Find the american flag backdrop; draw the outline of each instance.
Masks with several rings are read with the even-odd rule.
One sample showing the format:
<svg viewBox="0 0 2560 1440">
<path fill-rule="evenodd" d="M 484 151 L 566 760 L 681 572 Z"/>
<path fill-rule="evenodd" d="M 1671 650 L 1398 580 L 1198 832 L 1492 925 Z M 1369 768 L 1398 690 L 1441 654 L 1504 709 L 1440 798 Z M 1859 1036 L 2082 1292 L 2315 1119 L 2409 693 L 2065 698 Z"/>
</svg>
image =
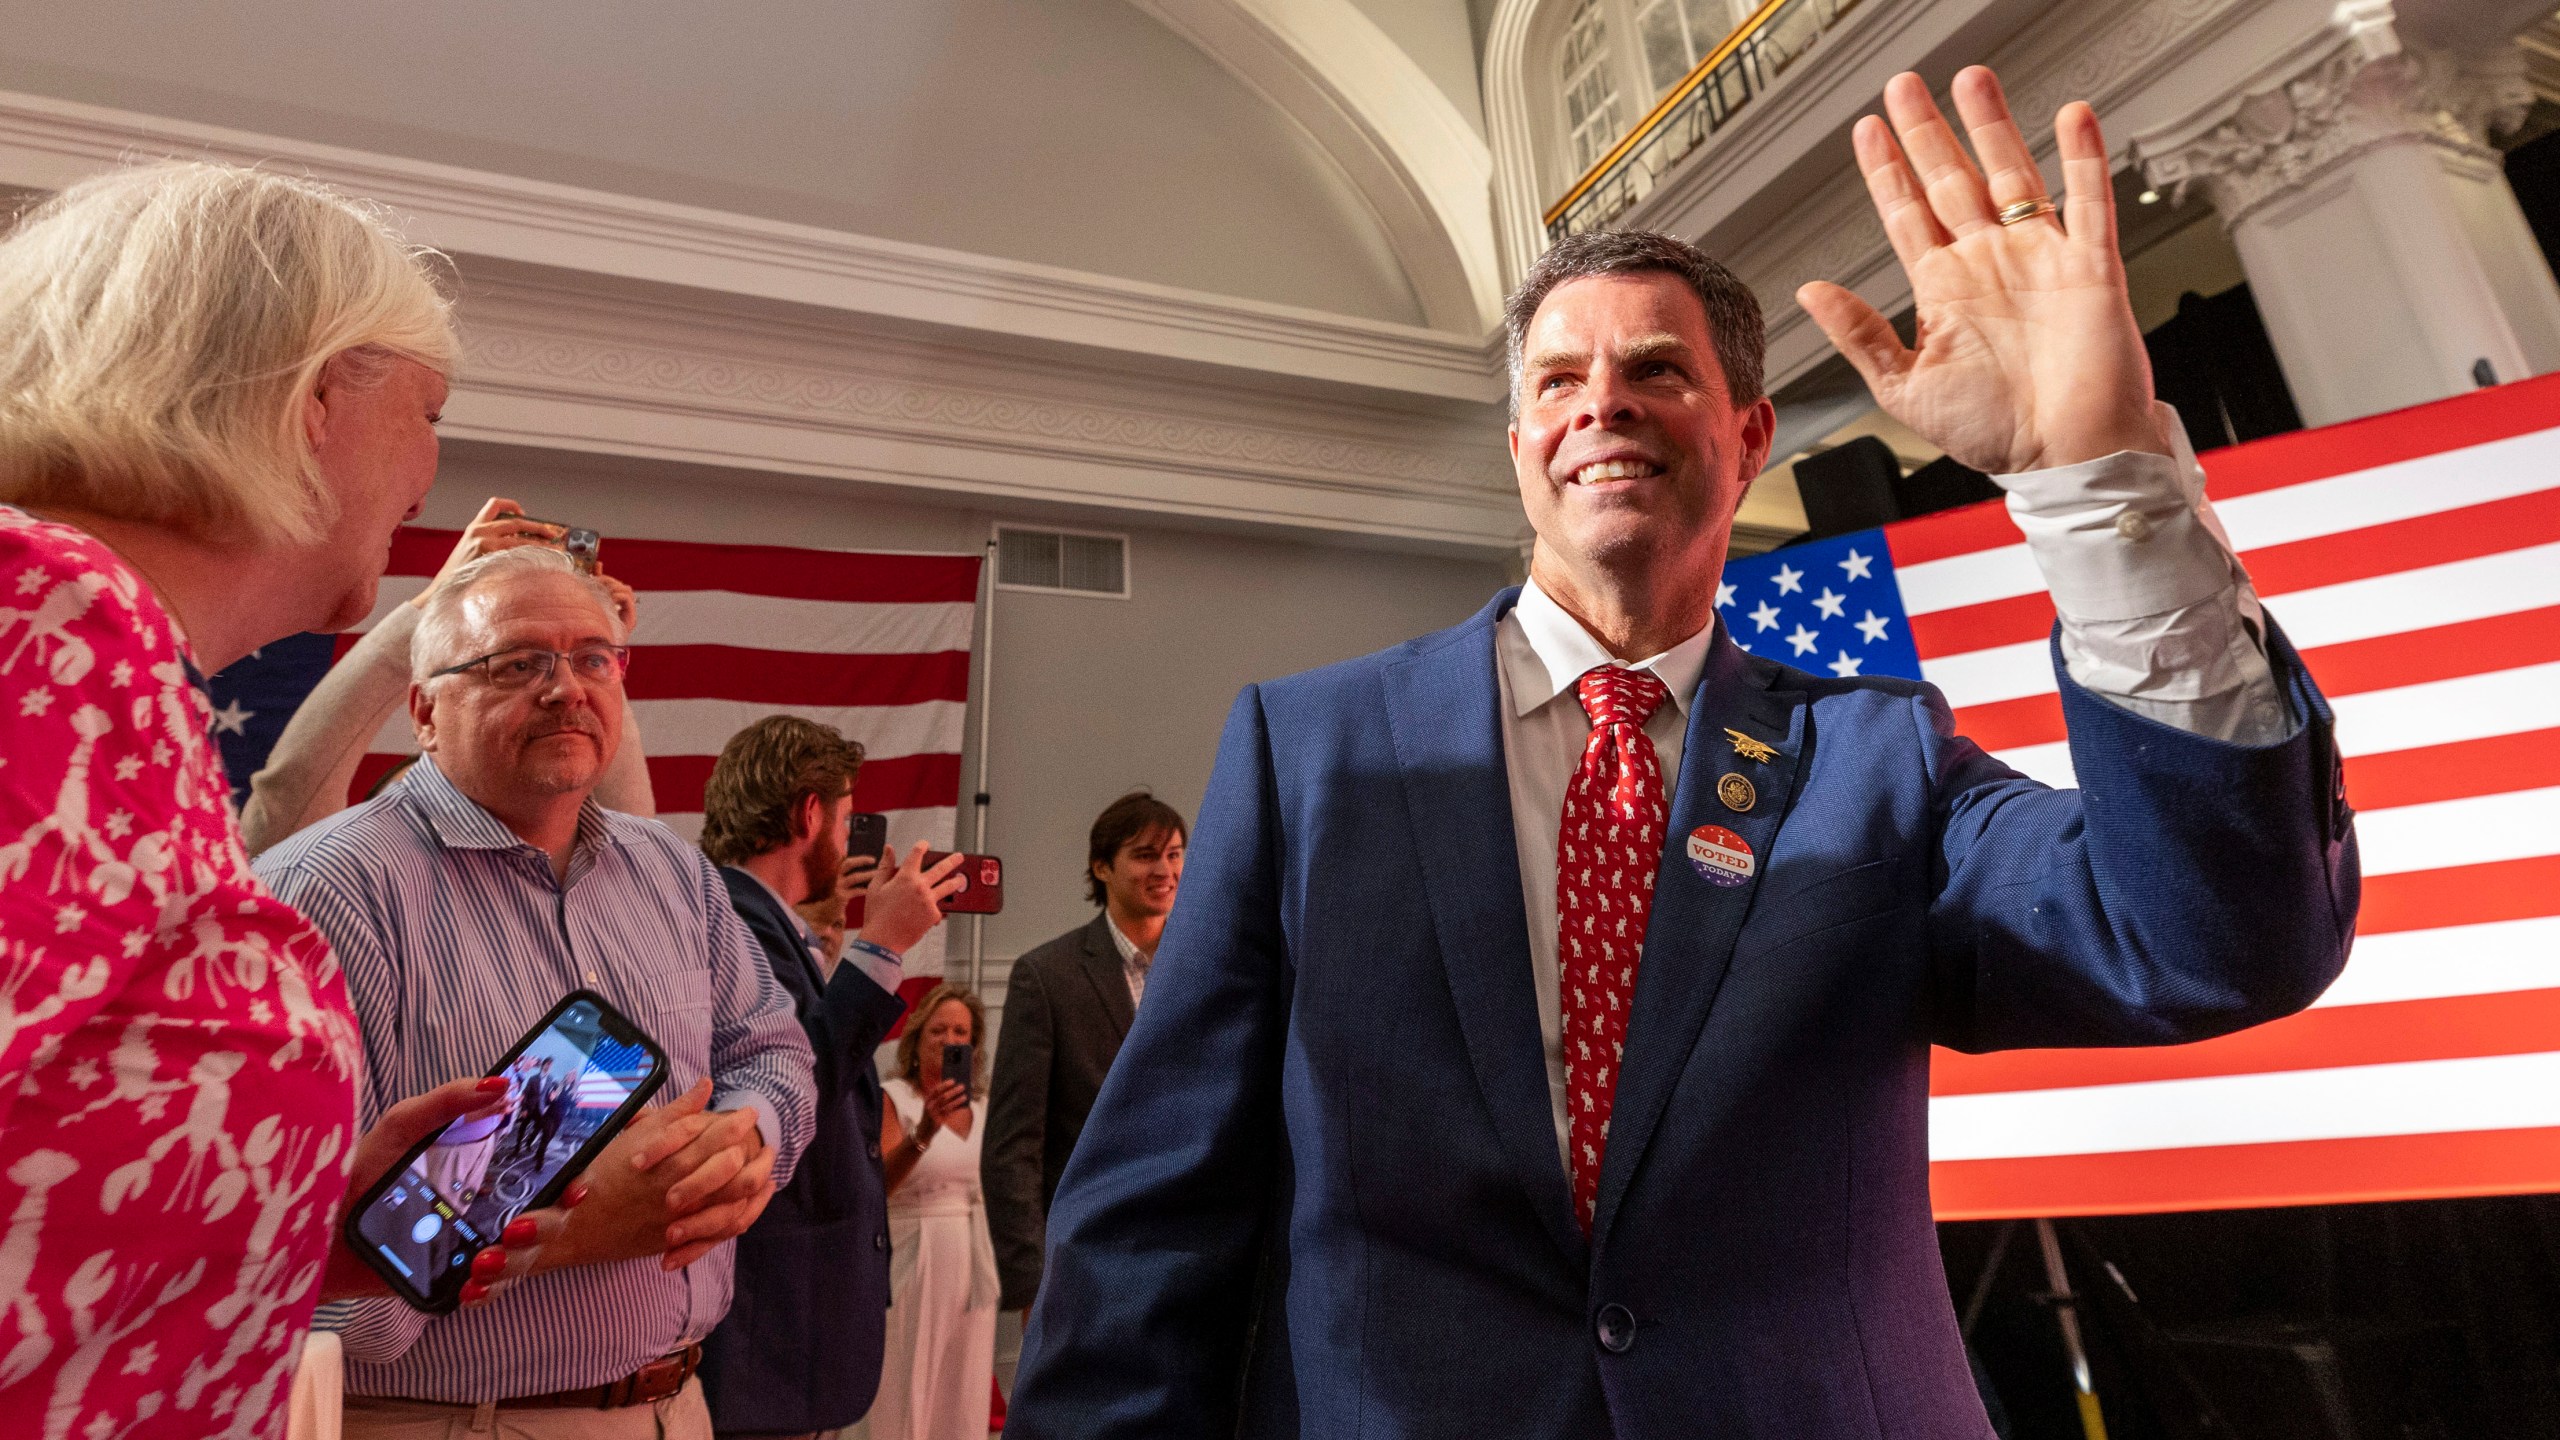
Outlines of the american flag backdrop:
<svg viewBox="0 0 2560 1440">
<path fill-rule="evenodd" d="M 640 609 L 627 685 L 662 821 L 690 839 L 699 835 L 704 785 L 720 749 L 734 733 L 767 714 L 786 711 L 831 725 L 865 746 L 867 757 L 854 790 L 855 809 L 886 812 L 891 841 L 902 848 L 922 839 L 939 851 L 953 848 L 981 557 L 974 555 L 868 553 L 620 538 L 605 536 L 603 570 L 635 588 Z M 216 731 L 235 790 L 242 794 L 293 710 L 355 636 L 296 636 L 213 677 Z M 406 526 L 397 537 L 374 617 L 418 594 L 449 554 L 459 532 Z M 355 799 L 416 748 L 404 710 L 385 723 L 355 777 Z M 942 970 L 943 931 L 938 929 L 907 956 L 910 975 L 929 978 Z"/>
<path fill-rule="evenodd" d="M 2264 600 L 2334 704 L 2366 877 L 2359 933 L 2344 977 L 2308 1012 L 2221 1040 L 2164 1049 L 1935 1054 L 1930 1128 L 1935 1202 L 1941 1219 L 2153 1211 L 2560 1190 L 2560 377 L 2543 377 L 2398 413 L 2205 454 L 2208 493 Z M 1905 675 L 1939 685 L 1962 732 L 2020 771 L 2062 787 L 2074 780 L 2045 640 L 2054 612 L 2021 536 L 1996 501 L 1733 562 L 1718 598 L 1727 627 L 1744 646 L 1818 673 Z"/>
</svg>

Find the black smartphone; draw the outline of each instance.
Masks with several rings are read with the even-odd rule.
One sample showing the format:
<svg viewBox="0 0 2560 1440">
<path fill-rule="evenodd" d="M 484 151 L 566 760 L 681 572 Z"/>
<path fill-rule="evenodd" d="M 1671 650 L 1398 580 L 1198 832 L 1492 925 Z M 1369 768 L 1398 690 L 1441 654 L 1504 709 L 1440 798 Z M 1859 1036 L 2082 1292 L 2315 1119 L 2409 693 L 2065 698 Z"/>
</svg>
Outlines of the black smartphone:
<svg viewBox="0 0 2560 1440">
<path fill-rule="evenodd" d="M 663 1050 L 601 996 L 580 989 L 567 995 L 487 1073 L 510 1080 L 503 1106 L 494 1114 L 455 1121 L 414 1148 L 350 1207 L 342 1228 L 349 1248 L 389 1282 L 392 1292 L 420 1311 L 439 1315 L 456 1309 L 476 1253 L 496 1242 L 516 1215 L 550 1205 L 664 1083 L 667 1063 Z"/>
<path fill-rule="evenodd" d="M 848 857 L 867 857 L 876 860 L 886 846 L 888 839 L 888 817 L 882 812 L 855 812 L 850 815 L 846 851 Z"/>
<path fill-rule="evenodd" d="M 942 1077 L 946 1080 L 956 1080 L 966 1088 L 972 1083 L 973 1045 L 965 1043 L 946 1043 L 942 1050 Z"/>
</svg>

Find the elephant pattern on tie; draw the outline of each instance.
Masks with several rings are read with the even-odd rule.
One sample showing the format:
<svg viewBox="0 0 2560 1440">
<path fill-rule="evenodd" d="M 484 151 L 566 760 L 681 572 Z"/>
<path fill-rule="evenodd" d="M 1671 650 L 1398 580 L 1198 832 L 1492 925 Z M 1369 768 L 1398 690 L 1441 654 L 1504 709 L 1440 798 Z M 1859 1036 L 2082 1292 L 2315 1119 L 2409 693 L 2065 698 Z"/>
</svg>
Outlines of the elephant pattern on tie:
<svg viewBox="0 0 2560 1440">
<path fill-rule="evenodd" d="M 1559 833 L 1558 863 L 1559 979 L 1566 1070 L 1571 1191 L 1577 1219 L 1587 1234 L 1592 1226 L 1609 1125 L 1667 819 L 1666 790 L 1657 753 L 1643 726 L 1668 698 L 1668 690 L 1652 672 L 1602 665 L 1580 676 L 1576 694 L 1594 726 L 1566 793 Z"/>
<path fill-rule="evenodd" d="M 186 641 L 138 574 L 85 533 L 0 505 L 0 1434 L 44 1440 L 278 1435 L 355 1141 L 356 1029 L 335 961 L 320 935 L 249 873 Z"/>
</svg>

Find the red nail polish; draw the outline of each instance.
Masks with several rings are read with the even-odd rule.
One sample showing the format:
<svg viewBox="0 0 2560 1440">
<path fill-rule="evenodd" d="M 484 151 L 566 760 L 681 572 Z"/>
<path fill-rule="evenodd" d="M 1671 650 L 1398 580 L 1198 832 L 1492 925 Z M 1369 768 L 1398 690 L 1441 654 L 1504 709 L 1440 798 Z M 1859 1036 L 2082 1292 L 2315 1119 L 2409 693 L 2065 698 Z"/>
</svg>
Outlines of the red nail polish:
<svg viewBox="0 0 2560 1440">
<path fill-rule="evenodd" d="M 580 1180 L 571 1184 L 565 1192 L 559 1204 L 564 1208 L 573 1208 L 586 1200 L 591 1192 L 586 1182 Z"/>
<path fill-rule="evenodd" d="M 507 1257 L 502 1250 L 484 1249 L 475 1256 L 471 1267 L 474 1281 L 492 1281 L 503 1275 L 507 1265 Z"/>
<path fill-rule="evenodd" d="M 468 1282 L 462 1287 L 460 1298 L 465 1305 L 484 1302 L 490 1294 L 490 1285 L 478 1280 Z"/>
<path fill-rule="evenodd" d="M 502 1242 L 508 1246 L 519 1246 L 531 1243 L 536 1238 L 538 1229 L 537 1223 L 532 1217 L 520 1217 L 508 1224 L 502 1235 Z"/>
<path fill-rule="evenodd" d="M 503 1093 L 509 1083 L 501 1075 L 482 1078 L 477 1084 L 476 1088 L 480 1093 L 491 1094 Z"/>
</svg>

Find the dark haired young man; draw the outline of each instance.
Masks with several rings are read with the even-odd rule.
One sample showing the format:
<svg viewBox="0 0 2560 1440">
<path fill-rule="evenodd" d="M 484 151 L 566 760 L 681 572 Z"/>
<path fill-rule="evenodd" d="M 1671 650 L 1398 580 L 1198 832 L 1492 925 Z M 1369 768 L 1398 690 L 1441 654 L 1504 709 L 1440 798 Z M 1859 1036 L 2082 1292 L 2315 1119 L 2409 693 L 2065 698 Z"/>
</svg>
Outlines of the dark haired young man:
<svg viewBox="0 0 2560 1440">
<path fill-rule="evenodd" d="M 862 748 L 829 727 L 795 716 L 775 714 L 731 737 L 706 783 L 703 846 L 794 1008 L 815 1055 L 817 1128 L 797 1172 L 738 1243 L 735 1297 L 725 1318 L 704 1342 L 701 1375 L 719 1436 L 805 1436 L 853 1424 L 871 1408 L 883 1353 L 889 1261 L 880 1137 L 882 1092 L 873 1054 L 905 1012 L 899 996 L 904 952 L 942 920 L 938 902 L 957 888 L 955 857 L 927 870 L 920 841 L 903 863 L 889 850 L 870 876 L 863 927 L 829 977 L 817 938 L 791 907 L 838 885 Z"/>
<path fill-rule="evenodd" d="M 989 1127 L 980 1164 L 1005 1309 L 1027 1308 L 1040 1283 L 1048 1208 L 1068 1159 L 1141 1001 L 1155 950 L 1180 886 L 1189 827 L 1177 810 L 1142 790 L 1117 799 L 1097 817 L 1089 837 L 1086 895 L 1101 911 L 1094 920 L 1019 957 L 1009 975 L 989 1100 Z"/>
</svg>

